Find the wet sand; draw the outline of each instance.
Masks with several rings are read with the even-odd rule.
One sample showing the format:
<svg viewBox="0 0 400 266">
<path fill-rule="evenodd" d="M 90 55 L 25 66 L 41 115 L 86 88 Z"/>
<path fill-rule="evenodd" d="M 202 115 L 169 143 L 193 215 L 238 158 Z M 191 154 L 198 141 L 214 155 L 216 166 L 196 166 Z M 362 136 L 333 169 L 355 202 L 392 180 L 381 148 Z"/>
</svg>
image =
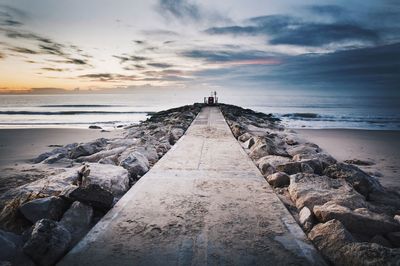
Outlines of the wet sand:
<svg viewBox="0 0 400 266">
<path fill-rule="evenodd" d="M 86 129 L 58 128 L 23 128 L 21 129 L 0 129 L 0 169 L 16 164 L 23 163 L 35 157 L 44 152 L 54 149 L 54 147 L 48 147 L 51 145 L 64 145 L 76 142 L 87 142 L 102 137 L 107 138 L 111 138 L 122 134 L 122 131 L 116 130 L 109 132 L 101 132 L 100 130 Z"/>
<path fill-rule="evenodd" d="M 358 166 L 368 173 L 377 177 L 380 182 L 386 187 L 394 189 L 400 192 L 400 131 L 387 131 L 365 130 L 341 129 L 295 129 L 302 137 L 318 145 L 327 152 L 340 161 L 356 159 L 369 161 L 373 161 L 373 165 L 367 166 Z"/>
</svg>

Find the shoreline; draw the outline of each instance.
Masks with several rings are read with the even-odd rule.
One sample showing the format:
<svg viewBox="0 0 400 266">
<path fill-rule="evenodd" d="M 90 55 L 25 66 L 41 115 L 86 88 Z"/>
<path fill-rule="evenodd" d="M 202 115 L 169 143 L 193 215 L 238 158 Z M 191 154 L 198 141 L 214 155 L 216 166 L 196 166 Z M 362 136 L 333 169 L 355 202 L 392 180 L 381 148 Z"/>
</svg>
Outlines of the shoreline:
<svg viewBox="0 0 400 266">
<path fill-rule="evenodd" d="M 358 159 L 369 163 L 372 165 L 356 165 L 369 174 L 377 178 L 385 187 L 399 191 L 400 187 L 400 166 L 398 162 L 400 159 L 400 131 L 396 130 L 375 130 L 353 129 L 292 129 L 301 137 L 320 146 L 320 147 L 339 161 L 353 160 Z"/>
<path fill-rule="evenodd" d="M 76 143 L 91 141 L 102 137 L 109 138 L 113 138 L 121 135 L 124 131 L 117 129 L 102 133 L 99 129 L 67 128 L 0 128 L 0 169 L 13 166 L 16 164 L 21 164 L 26 163 L 40 154 L 44 152 L 49 151 L 60 145 L 64 145 L 76 142 Z"/>
</svg>

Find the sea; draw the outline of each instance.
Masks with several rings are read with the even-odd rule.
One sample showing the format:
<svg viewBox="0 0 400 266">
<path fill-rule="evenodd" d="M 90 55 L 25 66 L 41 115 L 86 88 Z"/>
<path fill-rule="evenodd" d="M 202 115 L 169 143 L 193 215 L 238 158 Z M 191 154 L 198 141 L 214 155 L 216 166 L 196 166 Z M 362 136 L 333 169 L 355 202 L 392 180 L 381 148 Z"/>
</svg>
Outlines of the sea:
<svg viewBox="0 0 400 266">
<path fill-rule="evenodd" d="M 161 93 L 143 94 L 130 94 L 124 93 L 118 94 L 80 93 L 78 94 L 29 95 L 0 95 L 0 128 L 62 127 L 87 128 L 91 125 L 97 125 L 106 129 L 110 129 L 137 123 L 146 119 L 154 112 L 197 102 L 203 102 L 203 97 L 198 93 L 181 95 L 174 93 L 165 96 Z M 396 97 L 325 95 L 292 95 L 275 93 L 271 94 L 245 94 L 237 95 L 228 93 L 219 97 L 219 102 L 238 105 L 247 108 L 273 115 L 279 118 L 286 127 L 296 129 L 300 128 L 321 129 L 333 128 L 348 129 L 391 130 L 400 130 L 400 98 Z"/>
</svg>

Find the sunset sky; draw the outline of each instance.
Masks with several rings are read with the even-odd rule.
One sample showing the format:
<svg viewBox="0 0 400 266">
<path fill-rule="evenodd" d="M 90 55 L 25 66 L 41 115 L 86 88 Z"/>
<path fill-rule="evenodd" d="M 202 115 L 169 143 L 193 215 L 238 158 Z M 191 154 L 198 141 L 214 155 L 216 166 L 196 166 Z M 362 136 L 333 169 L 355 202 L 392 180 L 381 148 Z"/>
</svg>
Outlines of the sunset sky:
<svg viewBox="0 0 400 266">
<path fill-rule="evenodd" d="M 196 0 L 116 0 L 71 0 L 67 1 L 49 0 L 0 0 L 0 92 L 46 88 L 71 90 L 76 88 L 96 90 L 118 88 L 134 89 L 146 85 L 165 87 L 254 87 L 261 88 L 276 87 L 280 88 L 309 87 L 320 89 L 370 90 L 396 94 L 400 83 L 400 2 L 396 0 L 342 0 L 336 1 L 298 0 L 232 0 L 226 1 Z"/>
</svg>

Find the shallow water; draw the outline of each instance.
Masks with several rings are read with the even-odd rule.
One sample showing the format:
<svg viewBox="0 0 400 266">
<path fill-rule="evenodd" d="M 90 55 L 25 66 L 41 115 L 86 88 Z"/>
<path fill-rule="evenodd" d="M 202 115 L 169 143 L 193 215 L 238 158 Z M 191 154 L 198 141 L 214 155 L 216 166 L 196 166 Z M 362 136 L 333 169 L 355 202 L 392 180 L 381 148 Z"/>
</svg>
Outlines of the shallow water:
<svg viewBox="0 0 400 266">
<path fill-rule="evenodd" d="M 155 93 L 134 93 L 130 94 L 69 94 L 47 95 L 0 95 L 0 127 L 14 128 L 23 127 L 86 127 L 92 124 L 110 128 L 138 122 L 147 118 L 149 113 L 196 102 L 202 102 L 201 94 L 188 94 L 166 93 L 161 96 Z M 400 99 L 395 97 L 357 96 L 307 95 L 267 94 L 263 93 L 243 94 L 226 93 L 220 96 L 221 102 L 239 105 L 243 107 L 267 113 L 272 113 L 282 119 L 283 124 L 291 128 L 338 128 L 396 130 L 400 130 Z"/>
</svg>

